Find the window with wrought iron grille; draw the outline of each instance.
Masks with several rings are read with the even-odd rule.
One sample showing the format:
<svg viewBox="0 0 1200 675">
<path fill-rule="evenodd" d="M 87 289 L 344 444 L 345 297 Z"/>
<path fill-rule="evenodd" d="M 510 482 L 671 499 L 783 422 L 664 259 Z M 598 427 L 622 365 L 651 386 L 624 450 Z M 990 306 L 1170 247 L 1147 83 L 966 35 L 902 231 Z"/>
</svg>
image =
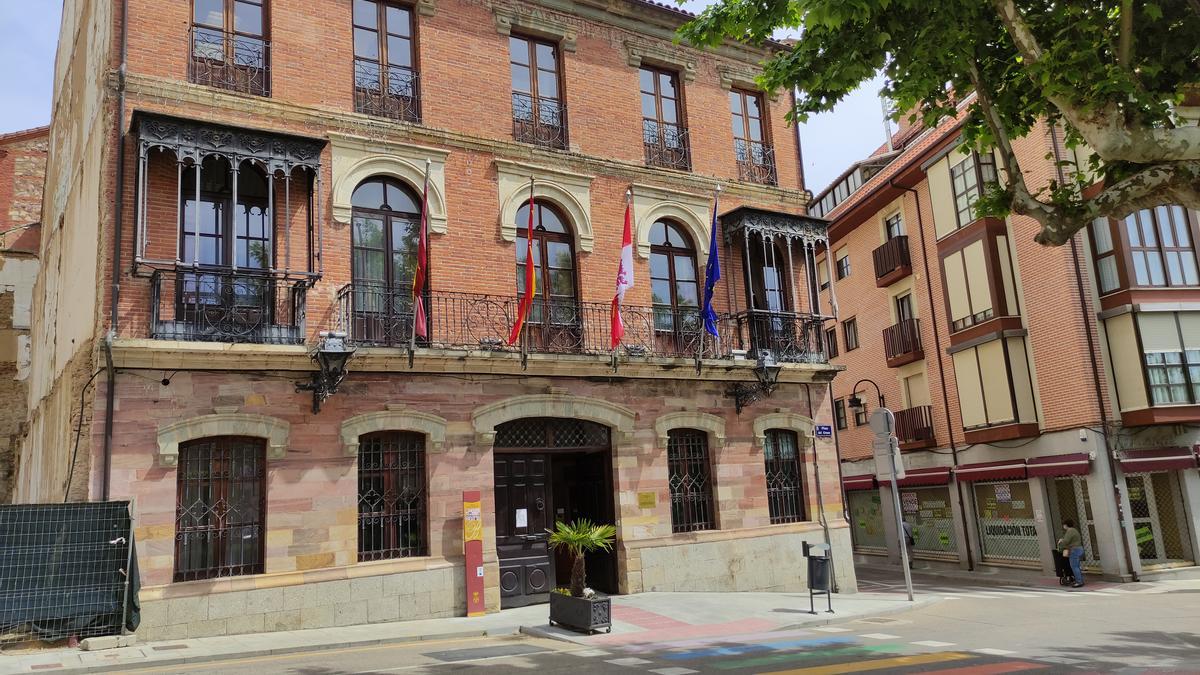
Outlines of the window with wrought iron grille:
<svg viewBox="0 0 1200 675">
<path fill-rule="evenodd" d="M 671 502 L 672 532 L 685 532 L 716 529 L 716 524 L 707 434 L 703 431 L 692 429 L 676 429 L 668 431 L 668 478 Z"/>
<path fill-rule="evenodd" d="M 804 488 L 804 477 L 797 435 L 789 430 L 772 429 L 766 431 L 764 450 L 765 475 L 767 488 L 770 522 L 774 524 L 796 522 L 806 520 L 806 510 Z"/>
<path fill-rule="evenodd" d="M 412 10 L 406 6 L 373 0 L 354 0 L 352 16 L 354 51 L 354 91 L 356 112 L 415 123 L 420 121 L 418 74 L 416 66 L 415 27 Z"/>
<path fill-rule="evenodd" d="M 514 35 L 509 37 L 510 70 L 512 81 L 513 134 L 515 140 L 553 148 L 564 149 L 568 147 L 566 108 L 561 90 L 561 79 L 558 48 L 556 44 L 548 41 Z"/>
<path fill-rule="evenodd" d="M 177 472 L 177 495 L 174 581 L 183 581 L 262 573 L 264 556 L 265 476 L 265 439 L 227 436 L 202 439 L 180 444 Z"/>
<path fill-rule="evenodd" d="M 193 0 L 193 18 L 190 32 L 191 50 L 188 68 L 189 82 L 262 96 L 270 96 L 268 25 L 265 0 Z"/>
<path fill-rule="evenodd" d="M 358 559 L 362 561 L 427 555 L 427 487 L 425 461 L 425 437 L 420 433 L 388 431 L 362 435 L 359 440 L 358 473 Z"/>
</svg>

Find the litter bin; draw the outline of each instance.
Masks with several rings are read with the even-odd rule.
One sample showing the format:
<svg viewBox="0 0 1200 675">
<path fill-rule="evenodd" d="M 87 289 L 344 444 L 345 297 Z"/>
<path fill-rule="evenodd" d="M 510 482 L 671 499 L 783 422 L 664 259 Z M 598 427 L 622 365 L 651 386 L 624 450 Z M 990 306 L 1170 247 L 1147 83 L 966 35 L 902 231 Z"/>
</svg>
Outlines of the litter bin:
<svg viewBox="0 0 1200 675">
<path fill-rule="evenodd" d="M 814 603 L 814 595 L 823 594 L 827 596 L 828 613 L 833 613 L 831 602 L 831 585 L 830 581 L 831 549 L 830 545 L 825 543 L 811 544 L 803 542 L 803 555 L 807 559 L 808 571 L 808 585 L 810 592 L 810 613 L 816 614 Z"/>
</svg>

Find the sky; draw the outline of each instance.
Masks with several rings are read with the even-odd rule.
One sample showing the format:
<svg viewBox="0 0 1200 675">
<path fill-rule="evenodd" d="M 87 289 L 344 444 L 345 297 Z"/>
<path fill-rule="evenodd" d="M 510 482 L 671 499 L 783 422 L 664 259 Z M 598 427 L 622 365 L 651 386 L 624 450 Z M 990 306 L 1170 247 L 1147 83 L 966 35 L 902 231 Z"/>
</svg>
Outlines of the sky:
<svg viewBox="0 0 1200 675">
<path fill-rule="evenodd" d="M 5 64 L 0 74 L 0 134 L 43 125 L 49 122 L 54 60 L 61 9 L 61 0 L 0 0 L 0 63 Z M 867 156 L 885 141 L 880 101 L 877 94 L 882 82 L 874 81 L 851 95 L 831 112 L 815 116 L 800 127 L 800 132 L 807 188 L 817 194 L 852 163 Z M 684 4 L 690 11 L 698 11 L 711 2 L 703 0 L 693 0 Z"/>
</svg>

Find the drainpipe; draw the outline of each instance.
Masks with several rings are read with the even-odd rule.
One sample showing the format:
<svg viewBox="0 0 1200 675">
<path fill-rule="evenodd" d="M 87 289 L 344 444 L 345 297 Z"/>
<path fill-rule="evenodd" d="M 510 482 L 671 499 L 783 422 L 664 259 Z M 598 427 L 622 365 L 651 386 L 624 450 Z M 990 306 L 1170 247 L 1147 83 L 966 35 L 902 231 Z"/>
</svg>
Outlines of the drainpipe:
<svg viewBox="0 0 1200 675">
<path fill-rule="evenodd" d="M 115 401 L 115 371 L 112 365 L 112 340 L 117 334 L 119 318 L 118 308 L 119 304 L 124 190 L 125 158 L 125 145 L 124 122 L 126 103 L 127 50 L 128 42 L 128 0 L 122 0 L 120 63 L 118 73 L 118 108 L 115 120 L 115 130 L 117 139 L 115 192 L 114 197 L 114 235 L 112 269 L 110 328 L 104 340 L 107 374 L 105 426 L 101 495 L 101 501 L 108 501 L 111 479 L 110 475 Z"/>
<path fill-rule="evenodd" d="M 912 194 L 915 200 L 921 249 L 921 254 L 926 286 L 930 319 L 932 323 L 940 382 L 941 395 L 947 426 L 953 466 L 957 468 L 959 463 L 953 428 L 950 418 L 950 413 L 943 360 L 943 355 L 937 323 L 937 315 L 932 290 L 931 274 L 928 258 L 928 252 L 922 211 L 918 192 L 914 189 L 896 184 L 894 177 L 889 179 L 889 186 Z M 968 537 L 970 531 L 966 513 L 966 502 L 964 501 L 961 482 L 955 479 L 956 490 L 960 505 L 960 518 L 962 522 L 964 537 Z M 967 553 L 968 571 L 974 571 L 973 553 L 968 540 L 965 547 Z"/>
<path fill-rule="evenodd" d="M 1139 581 L 1139 576 L 1133 564 L 1132 554 L 1126 530 L 1126 524 L 1122 510 L 1120 489 L 1116 479 L 1116 466 L 1112 452 L 1109 448 L 1109 420 L 1103 400 L 1103 391 L 1097 361 L 1100 357 L 1091 330 L 1091 322 L 1086 303 L 1086 292 L 1082 273 L 1079 249 L 1079 237 L 1072 237 L 1070 250 L 1075 271 L 1076 288 L 1079 299 L 1079 305 L 1089 349 L 1089 361 L 1098 410 L 1102 425 L 1106 459 L 1113 482 L 1112 496 L 1121 531 L 1122 549 L 1127 567 L 1134 582 Z M 1059 185 L 1066 185 L 1066 179 L 1062 165 L 1063 161 L 1056 124 L 1050 124 L 1049 131 Z"/>
</svg>

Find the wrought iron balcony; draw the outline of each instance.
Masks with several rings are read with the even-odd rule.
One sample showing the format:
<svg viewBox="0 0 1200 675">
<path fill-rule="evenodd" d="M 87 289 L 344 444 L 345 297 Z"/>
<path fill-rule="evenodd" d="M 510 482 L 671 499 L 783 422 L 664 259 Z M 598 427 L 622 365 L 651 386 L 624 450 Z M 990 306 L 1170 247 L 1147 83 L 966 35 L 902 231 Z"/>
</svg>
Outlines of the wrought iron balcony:
<svg viewBox="0 0 1200 675">
<path fill-rule="evenodd" d="M 611 350 L 611 303 L 574 302 L 550 303 L 540 300 L 535 302 L 520 343 L 511 347 L 505 345 L 519 307 L 520 297 L 441 292 L 431 293 L 426 298 L 427 337 L 415 339 L 415 346 L 458 350 L 519 351 L 560 354 L 610 354 Z M 344 286 L 337 294 L 339 330 L 344 330 L 355 344 L 368 346 L 407 347 L 413 339 L 413 316 L 411 288 L 355 283 Z M 625 355 L 635 357 L 696 358 L 702 348 L 709 359 L 729 352 L 705 334 L 698 310 L 655 307 L 622 306 L 625 332 L 621 347 Z"/>
<path fill-rule="evenodd" d="M 885 349 L 885 355 L 888 367 L 898 367 L 924 358 L 920 335 L 919 319 L 907 319 L 884 329 L 883 334 Z"/>
<path fill-rule="evenodd" d="M 877 287 L 885 287 L 911 274 L 911 262 L 907 235 L 901 235 L 890 238 L 887 242 L 872 251 Z"/>
<path fill-rule="evenodd" d="M 304 344 L 304 324 L 307 280 L 288 279 L 258 271 L 198 267 L 194 270 L 156 270 L 151 277 L 150 333 L 153 339 L 232 343 L 281 344 Z"/>
<path fill-rule="evenodd" d="M 735 154 L 737 161 L 740 180 L 769 185 L 777 185 L 777 176 L 774 148 L 759 142 L 748 141 L 743 139 L 735 139 Z"/>
<path fill-rule="evenodd" d="M 242 36 L 207 28 L 193 27 L 190 31 L 191 50 L 188 65 L 188 79 L 192 83 L 260 96 L 270 96 L 270 43 L 264 39 Z"/>
<path fill-rule="evenodd" d="M 513 124 L 513 134 L 516 141 L 528 143 L 556 149 L 566 149 L 568 146 L 566 104 L 556 99 L 541 97 L 535 97 L 529 94 L 513 91 L 512 96 Z"/>
<path fill-rule="evenodd" d="M 354 95 L 356 112 L 411 123 L 420 123 L 420 117 L 419 74 L 412 69 L 396 66 L 383 66 L 377 62 L 355 60 L 355 88 Z"/>
<path fill-rule="evenodd" d="M 691 170 L 689 135 L 687 129 L 678 125 L 663 123 L 653 120 L 643 120 L 643 136 L 645 160 L 648 165 L 687 171 Z"/>
<path fill-rule="evenodd" d="M 809 363 L 824 363 L 828 361 L 823 342 L 823 319 L 814 315 L 789 312 L 776 312 L 756 310 L 750 310 L 735 314 L 730 317 L 736 329 L 735 338 L 738 348 L 748 350 L 752 359 L 762 349 L 770 349 L 778 362 Z"/>
<path fill-rule="evenodd" d="M 931 406 L 925 405 L 895 411 L 896 433 L 902 450 L 910 450 L 926 448 L 936 445 L 932 420 Z"/>
</svg>

